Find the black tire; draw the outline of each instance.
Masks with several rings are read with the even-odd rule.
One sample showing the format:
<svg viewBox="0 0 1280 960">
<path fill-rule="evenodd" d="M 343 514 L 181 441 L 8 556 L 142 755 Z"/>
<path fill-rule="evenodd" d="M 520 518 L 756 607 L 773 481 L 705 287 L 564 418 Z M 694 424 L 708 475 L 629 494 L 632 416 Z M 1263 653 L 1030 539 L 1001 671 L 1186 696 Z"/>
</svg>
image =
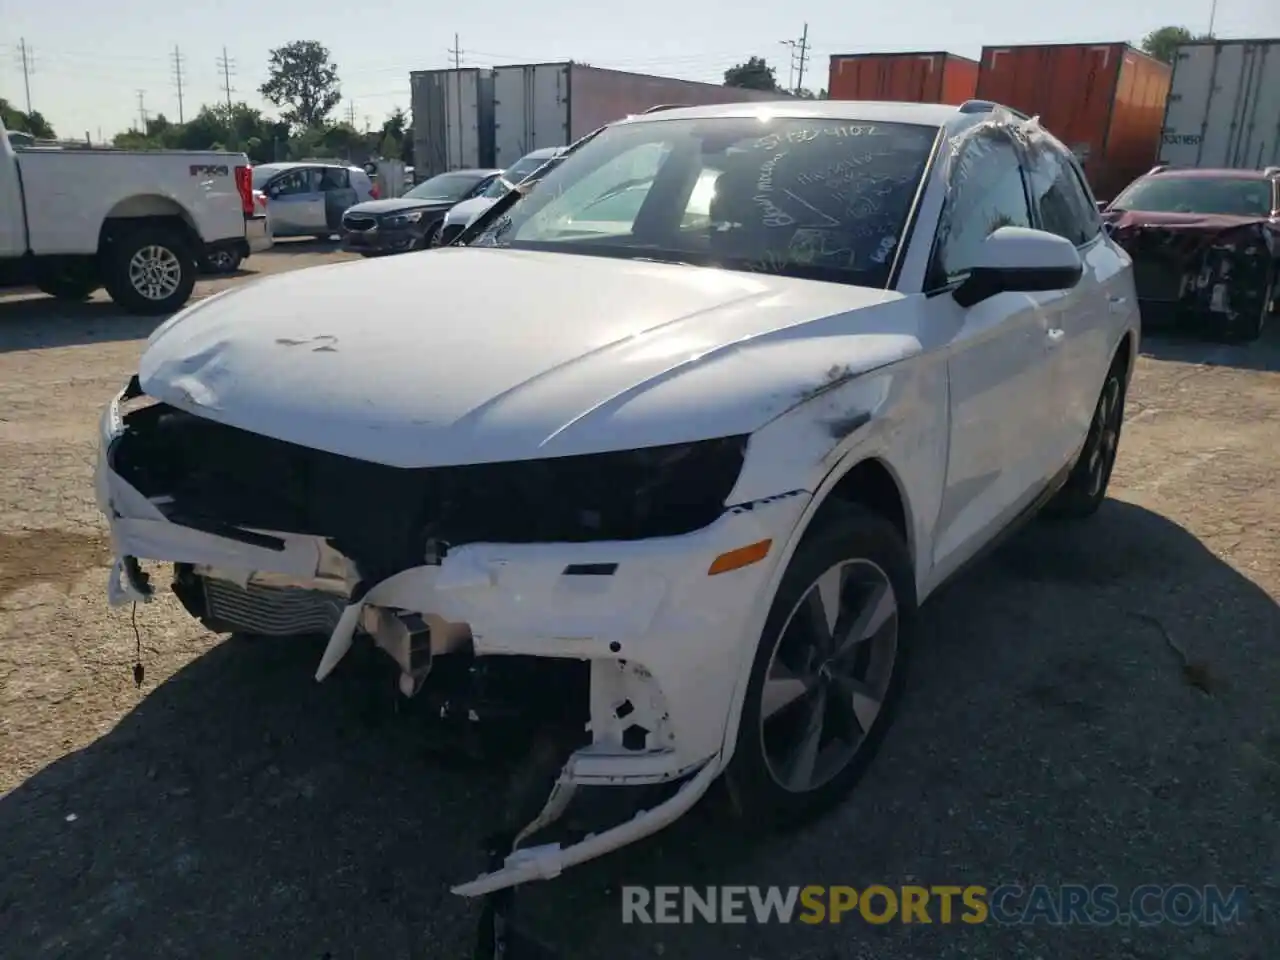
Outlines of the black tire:
<svg viewBox="0 0 1280 960">
<path fill-rule="evenodd" d="M 206 273 L 225 275 L 233 273 L 240 268 L 243 258 L 242 254 L 237 251 L 227 250 L 222 250 L 207 254 L 202 261 L 202 267 Z"/>
<path fill-rule="evenodd" d="M 422 240 L 415 247 L 415 249 L 422 250 L 434 248 L 439 245 L 439 241 L 443 225 L 443 221 L 437 221 L 425 231 Z"/>
<path fill-rule="evenodd" d="M 1118 355 L 1113 361 L 1103 385 L 1083 448 L 1065 483 L 1045 507 L 1044 515 L 1050 519 L 1082 520 L 1095 514 L 1105 499 L 1120 443 L 1128 384 L 1128 366 L 1124 357 Z"/>
<path fill-rule="evenodd" d="M 189 300 L 196 281 L 198 263 L 187 239 L 179 230 L 163 225 L 143 225 L 124 229 L 113 236 L 105 252 L 104 272 L 107 289 L 113 301 L 131 313 L 142 315 L 160 315 L 175 312 Z M 135 272 L 134 267 L 154 266 L 159 272 L 151 277 L 161 277 L 146 288 L 147 276 Z M 139 264 L 135 257 L 147 262 Z"/>
<path fill-rule="evenodd" d="M 82 302 L 90 298 L 95 291 L 102 285 L 98 282 L 76 277 L 59 276 L 42 278 L 37 285 L 40 291 L 59 300 L 74 302 Z"/>
<path fill-rule="evenodd" d="M 916 600 L 913 565 L 908 550 L 894 525 L 859 505 L 832 504 L 833 520 L 807 535 L 794 555 L 780 583 L 761 636 L 744 701 L 735 752 L 724 777 L 732 813 L 745 824 L 773 829 L 800 825 L 846 798 L 874 758 L 901 697 L 916 618 Z M 867 562 L 887 579 L 896 600 L 896 651 L 878 712 L 864 732 L 854 753 L 827 780 L 810 790 L 798 791 L 782 786 L 773 773 L 767 753 L 762 718 L 766 678 L 796 608 L 824 572 L 846 561 Z"/>
</svg>

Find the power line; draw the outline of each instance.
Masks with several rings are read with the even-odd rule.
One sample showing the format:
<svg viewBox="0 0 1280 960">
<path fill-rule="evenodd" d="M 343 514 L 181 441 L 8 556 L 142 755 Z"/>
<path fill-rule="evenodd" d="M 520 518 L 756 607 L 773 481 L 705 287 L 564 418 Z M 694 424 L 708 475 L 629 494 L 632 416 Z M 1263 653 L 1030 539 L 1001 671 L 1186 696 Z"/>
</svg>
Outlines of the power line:
<svg viewBox="0 0 1280 960">
<path fill-rule="evenodd" d="M 784 40 L 779 42 L 791 48 L 789 86 L 794 94 L 803 88 L 803 78 L 811 47 L 807 40 L 808 26 L 806 22 L 800 40 Z"/>
<path fill-rule="evenodd" d="M 175 81 L 177 90 L 178 104 L 179 124 L 184 123 L 183 85 L 183 58 L 178 46 L 175 44 L 172 55 Z"/>
<path fill-rule="evenodd" d="M 25 38 L 21 38 L 18 49 L 21 59 L 25 92 L 27 113 L 31 114 L 32 108 L 29 77 L 34 71 L 34 50 L 26 43 Z"/>
<path fill-rule="evenodd" d="M 222 49 L 222 55 L 217 61 L 217 65 L 223 75 L 223 90 L 225 95 L 226 105 L 229 112 L 232 106 L 231 95 L 234 89 L 231 85 L 231 77 L 235 70 L 235 64 L 234 60 L 228 57 L 225 45 Z"/>
</svg>

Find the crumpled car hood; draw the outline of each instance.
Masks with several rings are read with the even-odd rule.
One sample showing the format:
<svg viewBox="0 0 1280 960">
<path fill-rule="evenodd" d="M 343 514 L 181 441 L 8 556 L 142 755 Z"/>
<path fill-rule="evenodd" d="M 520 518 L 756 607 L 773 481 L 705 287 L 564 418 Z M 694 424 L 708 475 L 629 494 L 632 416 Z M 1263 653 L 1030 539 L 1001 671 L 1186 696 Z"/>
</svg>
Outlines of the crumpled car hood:
<svg viewBox="0 0 1280 960">
<path fill-rule="evenodd" d="M 1174 239 L 1179 251 L 1186 255 L 1192 255 L 1213 244 L 1258 241 L 1265 242 L 1273 253 L 1280 254 L 1280 222 L 1270 218 L 1184 213 L 1162 213 L 1138 211 L 1116 211 L 1105 214 L 1104 218 L 1110 225 L 1113 237 L 1122 245 L 1142 234 L 1156 234 Z"/>
<path fill-rule="evenodd" d="M 753 274 L 610 258 L 493 249 L 443 248 L 427 253 L 323 267 L 265 278 L 195 305 L 155 331 L 139 365 L 139 382 L 147 395 L 199 416 L 291 443 L 391 466 L 424 467 L 593 453 L 749 433 L 789 408 L 835 364 L 851 375 L 919 352 L 912 300 L 887 291 Z"/>
</svg>

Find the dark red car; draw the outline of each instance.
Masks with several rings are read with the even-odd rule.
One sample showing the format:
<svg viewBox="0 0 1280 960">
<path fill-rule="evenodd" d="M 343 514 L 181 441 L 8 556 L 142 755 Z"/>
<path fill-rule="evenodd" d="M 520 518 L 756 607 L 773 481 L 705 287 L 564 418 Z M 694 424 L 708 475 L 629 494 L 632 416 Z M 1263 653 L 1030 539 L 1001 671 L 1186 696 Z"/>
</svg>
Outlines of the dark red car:
<svg viewBox="0 0 1280 960">
<path fill-rule="evenodd" d="M 1114 238 L 1133 257 L 1135 282 L 1144 325 L 1191 324 L 1216 339 L 1241 342 L 1258 339 L 1268 316 L 1280 313 L 1280 166 L 1259 170 L 1217 169 L 1180 169 L 1158 167 L 1129 186 L 1101 212 Z"/>
</svg>

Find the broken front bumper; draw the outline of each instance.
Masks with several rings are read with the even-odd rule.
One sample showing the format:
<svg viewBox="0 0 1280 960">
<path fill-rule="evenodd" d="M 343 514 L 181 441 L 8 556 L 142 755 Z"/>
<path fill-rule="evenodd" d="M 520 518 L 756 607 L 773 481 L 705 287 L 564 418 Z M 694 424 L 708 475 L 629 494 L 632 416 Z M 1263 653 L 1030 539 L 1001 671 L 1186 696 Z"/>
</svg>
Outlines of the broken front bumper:
<svg viewBox="0 0 1280 960">
<path fill-rule="evenodd" d="M 151 588 L 138 578 L 135 558 L 192 565 L 231 584 L 246 584 L 263 577 L 305 588 L 337 590 L 343 606 L 315 676 L 322 680 L 349 650 L 358 631 L 372 634 L 382 646 L 379 623 L 412 615 L 438 627 L 464 627 L 476 657 L 506 655 L 590 662 L 590 744 L 570 755 L 548 807 L 554 807 L 579 786 L 635 786 L 683 781 L 679 791 L 658 806 L 576 844 L 516 850 L 502 869 L 456 889 L 471 897 L 556 873 L 662 829 L 694 805 L 728 760 L 729 720 L 734 714 L 769 603 L 778 560 L 809 499 L 803 492 L 726 512 L 707 527 L 688 534 L 639 540 L 565 543 L 470 543 L 451 548 L 439 560 L 405 569 L 359 590 L 357 573 L 335 562 L 334 549 L 322 538 L 263 530 L 263 543 L 253 543 L 169 521 L 161 509 L 112 469 L 107 452 L 125 429 L 120 407 L 126 390 L 103 411 L 96 483 L 98 503 L 108 520 L 115 558 L 108 594 L 112 605 L 149 600 Z M 765 542 L 745 561 L 712 566 L 722 557 Z"/>
</svg>

